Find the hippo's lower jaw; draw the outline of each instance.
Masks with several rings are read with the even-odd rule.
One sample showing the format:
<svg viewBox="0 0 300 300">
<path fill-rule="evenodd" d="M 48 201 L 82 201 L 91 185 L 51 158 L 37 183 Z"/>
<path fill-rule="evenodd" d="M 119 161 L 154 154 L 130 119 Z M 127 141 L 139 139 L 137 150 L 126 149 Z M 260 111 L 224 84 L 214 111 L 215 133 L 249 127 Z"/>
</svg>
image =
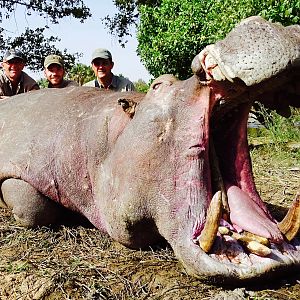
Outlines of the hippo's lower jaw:
<svg viewBox="0 0 300 300">
<path fill-rule="evenodd" d="M 245 102 L 238 107 L 233 108 L 230 114 L 235 116 L 231 118 L 219 120 L 218 126 L 214 117 L 214 128 L 210 124 L 210 153 L 211 191 L 212 199 L 206 214 L 206 220 L 195 220 L 192 235 L 188 240 L 183 233 L 184 239 L 174 247 L 174 251 L 185 267 L 188 273 L 197 277 L 204 277 L 222 281 L 245 280 L 251 280 L 270 275 L 279 270 L 289 270 L 300 267 L 300 239 L 296 238 L 300 224 L 300 198 L 298 194 L 285 219 L 280 224 L 272 217 L 257 192 L 254 182 L 247 140 L 247 124 L 248 114 L 251 104 Z"/>
</svg>

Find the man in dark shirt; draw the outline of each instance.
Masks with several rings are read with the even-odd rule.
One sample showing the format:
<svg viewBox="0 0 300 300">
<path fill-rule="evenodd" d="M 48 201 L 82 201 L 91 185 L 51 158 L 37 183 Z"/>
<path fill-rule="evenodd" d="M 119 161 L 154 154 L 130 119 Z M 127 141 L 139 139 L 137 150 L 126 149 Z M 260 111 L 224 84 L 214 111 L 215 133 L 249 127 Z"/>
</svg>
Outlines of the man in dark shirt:
<svg viewBox="0 0 300 300">
<path fill-rule="evenodd" d="M 44 74 L 48 81 L 48 88 L 63 88 L 71 86 L 78 86 L 77 82 L 76 82 L 72 80 L 65 80 L 64 77 L 65 73 L 64 62 L 61 56 L 52 54 L 47 56 L 44 61 Z"/>
<path fill-rule="evenodd" d="M 135 89 L 133 83 L 129 79 L 119 76 L 113 75 L 112 70 L 114 64 L 111 53 L 106 49 L 102 48 L 98 48 L 93 52 L 91 64 L 96 78 L 93 80 L 84 84 L 84 86 L 90 86 L 97 87 L 101 89 L 111 90 L 116 91 L 132 91 Z"/>
<path fill-rule="evenodd" d="M 3 58 L 2 64 L 2 72 L 0 72 L 0 99 L 4 99 L 11 96 L 39 89 L 37 82 L 23 71 L 24 65 L 25 67 L 26 60 L 24 56 L 20 51 L 13 49 L 6 51 L 6 52 Z"/>
</svg>

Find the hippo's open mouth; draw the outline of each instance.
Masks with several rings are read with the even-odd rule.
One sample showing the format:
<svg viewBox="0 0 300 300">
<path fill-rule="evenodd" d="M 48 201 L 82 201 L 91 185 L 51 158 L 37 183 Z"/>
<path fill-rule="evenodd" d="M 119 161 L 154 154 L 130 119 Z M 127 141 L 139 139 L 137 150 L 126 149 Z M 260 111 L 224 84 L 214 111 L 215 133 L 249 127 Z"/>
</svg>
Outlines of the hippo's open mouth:
<svg viewBox="0 0 300 300">
<path fill-rule="evenodd" d="M 292 254 L 299 249 L 299 241 L 296 237 L 300 226 L 300 196 L 297 196 L 285 218 L 279 224 L 270 214 L 258 194 L 256 190 L 252 174 L 251 165 L 247 141 L 247 118 L 249 110 L 249 104 L 243 104 L 238 107 L 233 108 L 227 119 L 213 116 L 213 120 L 219 119 L 219 123 L 214 122 L 214 128 L 211 124 L 210 149 L 210 161 L 212 180 L 212 194 L 214 194 L 207 213 L 206 223 L 200 235 L 194 237 L 203 250 L 220 261 L 238 264 L 252 265 L 258 260 L 257 256 L 268 257 Z"/>
<path fill-rule="evenodd" d="M 194 61 L 194 73 L 199 76 L 201 83 L 210 87 L 213 106 L 212 112 L 210 112 L 210 151 L 211 192 L 213 196 L 206 214 L 206 219 L 202 226 L 195 226 L 192 239 L 197 246 L 208 255 L 202 260 L 203 273 L 212 275 L 223 274 L 222 280 L 237 278 L 246 279 L 263 276 L 279 269 L 288 269 L 287 266 L 300 266 L 300 240 L 297 236 L 300 226 L 300 195 L 298 194 L 285 217 L 281 222 L 277 222 L 270 214 L 257 192 L 253 177 L 247 138 L 247 126 L 248 114 L 257 92 L 262 98 L 266 87 L 259 88 L 266 83 L 255 83 L 254 87 L 248 86 L 239 78 L 235 78 L 234 88 L 230 90 L 230 79 L 219 66 L 219 59 L 210 54 L 216 49 L 208 49 L 199 54 L 199 61 Z M 197 263 L 182 259 L 190 272 L 197 276 Z M 209 272 L 205 271 L 205 265 L 209 265 Z"/>
<path fill-rule="evenodd" d="M 247 140 L 247 118 L 249 110 L 249 104 L 242 104 L 241 106 L 234 108 L 230 118 L 220 118 L 218 123 L 211 124 L 210 145 L 210 160 L 212 199 L 208 208 L 205 222 L 201 229 L 195 227 L 192 238 L 195 244 L 206 253 L 209 258 L 218 263 L 214 268 L 213 263 L 209 262 L 211 267 L 210 274 L 215 274 L 212 270 L 219 269 L 219 274 L 223 274 L 219 265 L 222 264 L 225 269 L 221 281 L 236 278 L 247 280 L 267 275 L 278 269 L 287 270 L 289 266 L 297 266 L 300 261 L 300 241 L 297 237 L 300 225 L 300 198 L 298 194 L 285 218 L 281 222 L 277 222 L 270 214 L 257 192 L 253 178 Z M 216 121 L 215 115 L 211 118 Z"/>
</svg>

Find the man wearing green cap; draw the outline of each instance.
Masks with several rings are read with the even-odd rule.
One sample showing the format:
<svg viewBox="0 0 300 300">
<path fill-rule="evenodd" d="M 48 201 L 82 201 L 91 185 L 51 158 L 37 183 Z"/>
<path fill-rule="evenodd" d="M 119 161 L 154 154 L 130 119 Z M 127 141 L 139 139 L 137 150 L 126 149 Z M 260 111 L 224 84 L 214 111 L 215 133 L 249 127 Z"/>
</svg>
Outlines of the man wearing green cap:
<svg viewBox="0 0 300 300">
<path fill-rule="evenodd" d="M 20 51 L 13 49 L 9 49 L 4 55 L 3 60 L 1 65 L 3 69 L 0 73 L 0 100 L 15 95 L 39 89 L 37 82 L 23 71 L 24 65 L 25 67 L 26 60 L 23 55 Z"/>
<path fill-rule="evenodd" d="M 44 61 L 44 74 L 48 81 L 48 88 L 63 88 L 71 86 L 78 86 L 77 82 L 70 80 L 66 80 L 64 79 L 65 71 L 64 66 L 64 62 L 61 56 L 53 54 L 51 54 L 46 57 Z"/>
<path fill-rule="evenodd" d="M 114 75 L 111 71 L 115 63 L 112 60 L 112 56 L 110 52 L 106 49 L 102 48 L 98 48 L 93 52 L 91 64 L 96 77 L 96 79 L 86 83 L 84 86 L 90 86 L 97 87 L 103 89 L 117 91 L 134 91 L 134 86 L 132 82 L 126 78 Z"/>
</svg>

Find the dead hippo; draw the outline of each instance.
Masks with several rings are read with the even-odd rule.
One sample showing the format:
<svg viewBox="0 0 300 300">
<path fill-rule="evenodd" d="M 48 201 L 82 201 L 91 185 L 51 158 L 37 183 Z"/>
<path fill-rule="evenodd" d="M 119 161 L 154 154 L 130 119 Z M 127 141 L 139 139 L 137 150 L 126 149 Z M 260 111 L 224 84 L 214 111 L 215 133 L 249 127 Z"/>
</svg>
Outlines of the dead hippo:
<svg viewBox="0 0 300 300">
<path fill-rule="evenodd" d="M 1 136 L 0 143 L 0 166 L 2 206 L 11 208 L 17 220 L 27 226 L 44 225 L 63 221 L 65 217 L 63 207 L 83 215 L 95 226 L 122 244 L 132 248 L 144 248 L 163 240 L 168 242 L 189 274 L 208 279 L 234 282 L 278 274 L 285 270 L 300 270 L 300 241 L 296 236 L 299 229 L 300 201 L 299 196 L 294 202 L 285 219 L 279 223 L 271 216 L 256 190 L 253 178 L 247 140 L 247 116 L 254 100 L 268 101 L 275 107 L 288 107 L 290 98 L 295 104 L 299 90 L 300 26 L 284 27 L 269 23 L 258 17 L 252 17 L 242 22 L 223 40 L 204 49 L 194 60 L 192 66 L 195 75 L 182 82 L 167 74 L 155 80 L 147 94 L 102 92 L 92 88 L 46 89 L 17 96 L 0 103 Z M 279 100 L 279 95 L 292 95 Z"/>
</svg>

